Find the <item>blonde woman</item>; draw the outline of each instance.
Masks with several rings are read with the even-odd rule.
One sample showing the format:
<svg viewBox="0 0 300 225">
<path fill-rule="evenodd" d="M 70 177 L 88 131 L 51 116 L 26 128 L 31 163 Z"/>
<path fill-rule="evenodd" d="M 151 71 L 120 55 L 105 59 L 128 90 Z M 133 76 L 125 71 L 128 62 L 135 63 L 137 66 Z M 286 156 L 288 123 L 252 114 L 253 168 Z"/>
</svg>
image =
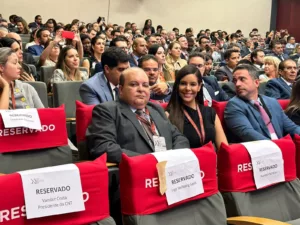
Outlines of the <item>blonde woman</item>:
<svg viewBox="0 0 300 225">
<path fill-rule="evenodd" d="M 175 73 L 186 65 L 187 65 L 187 61 L 185 60 L 180 58 L 181 52 L 181 48 L 179 42 L 175 41 L 176 42 L 173 42 L 168 46 L 166 60 L 165 66 L 167 71 L 165 74 L 165 80 L 168 81 L 175 81 Z"/>
<path fill-rule="evenodd" d="M 88 79 L 88 75 L 87 72 L 79 70 L 79 66 L 80 60 L 78 52 L 75 48 L 71 46 L 68 46 L 64 48 L 60 52 L 56 66 L 56 69 L 50 81 L 52 86 L 53 82 L 67 81 L 80 81 Z"/>
<path fill-rule="evenodd" d="M 268 56 L 264 57 L 264 70 L 265 74 L 260 75 L 259 78 L 260 82 L 265 82 L 269 80 L 274 78 L 278 78 L 278 70 L 280 62 L 280 61 L 277 57 L 271 56 Z"/>
</svg>

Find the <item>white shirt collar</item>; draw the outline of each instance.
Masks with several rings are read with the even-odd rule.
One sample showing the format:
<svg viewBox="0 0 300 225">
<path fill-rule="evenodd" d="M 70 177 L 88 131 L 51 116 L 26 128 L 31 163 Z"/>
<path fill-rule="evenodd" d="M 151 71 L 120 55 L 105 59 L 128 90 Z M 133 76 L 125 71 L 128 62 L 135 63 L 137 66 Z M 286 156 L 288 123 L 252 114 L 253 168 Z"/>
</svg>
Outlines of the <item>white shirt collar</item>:
<svg viewBox="0 0 300 225">
<path fill-rule="evenodd" d="M 293 84 L 287 81 L 282 77 L 281 78 L 290 88 L 290 84 L 291 85 Z"/>
</svg>

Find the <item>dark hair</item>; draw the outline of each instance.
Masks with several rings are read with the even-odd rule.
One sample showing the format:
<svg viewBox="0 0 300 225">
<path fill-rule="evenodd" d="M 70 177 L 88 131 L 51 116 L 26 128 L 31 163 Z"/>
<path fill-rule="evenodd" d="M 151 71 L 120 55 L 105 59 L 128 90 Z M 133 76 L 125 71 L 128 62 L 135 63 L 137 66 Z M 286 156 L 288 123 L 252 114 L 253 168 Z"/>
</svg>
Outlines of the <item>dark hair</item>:
<svg viewBox="0 0 300 225">
<path fill-rule="evenodd" d="M 112 40 L 110 43 L 110 47 L 116 46 L 116 42 L 126 42 L 128 45 L 128 41 L 126 37 L 122 35 L 119 36 L 113 39 Z"/>
<path fill-rule="evenodd" d="M 205 32 L 210 31 L 210 29 L 206 29 Z"/>
<path fill-rule="evenodd" d="M 285 68 L 285 66 L 286 62 L 290 61 L 296 63 L 294 60 L 289 58 L 290 59 L 285 59 L 285 60 L 280 62 L 278 69 L 280 70 L 284 70 Z"/>
<path fill-rule="evenodd" d="M 41 15 L 36 15 L 34 19 L 37 20 L 39 16 L 40 18 L 41 16 Z"/>
<path fill-rule="evenodd" d="M 126 22 L 125 24 L 125 28 L 127 25 L 131 25 L 131 23 L 130 22 Z"/>
<path fill-rule="evenodd" d="M 49 24 L 53 23 L 55 28 L 57 25 L 57 23 L 55 19 L 51 18 L 49 19 L 48 19 L 46 23 L 45 24 L 45 25 L 49 23 L 51 23 Z"/>
<path fill-rule="evenodd" d="M 158 25 L 156 29 L 156 30 L 161 29 L 162 29 L 164 28 L 160 25 Z"/>
<path fill-rule="evenodd" d="M 90 34 L 93 29 L 96 33 L 98 32 L 94 29 L 92 28 L 88 30 L 88 34 L 89 32 Z"/>
<path fill-rule="evenodd" d="M 254 28 L 253 27 L 252 32 L 254 31 L 258 32 L 258 29 L 256 28 Z"/>
<path fill-rule="evenodd" d="M 234 73 L 239 70 L 247 70 L 249 74 L 252 78 L 254 80 L 259 79 L 258 72 L 257 68 L 254 66 L 250 64 L 240 64 L 233 70 L 233 74 Z"/>
<path fill-rule="evenodd" d="M 156 61 L 158 64 L 158 61 L 154 55 L 148 54 L 143 56 L 139 59 L 138 67 L 142 68 L 142 66 L 145 61 L 152 60 Z"/>
<path fill-rule="evenodd" d="M 80 38 L 82 43 L 85 39 L 87 39 L 91 40 L 89 36 L 90 35 L 82 34 L 81 33 Z"/>
<path fill-rule="evenodd" d="M 7 47 L 11 48 L 11 45 L 15 42 L 17 42 L 20 46 L 20 43 L 16 40 L 12 38 L 4 37 L 0 39 L 0 47 Z"/>
<path fill-rule="evenodd" d="M 208 39 L 209 41 L 209 37 L 205 36 L 201 36 L 199 39 L 199 44 L 201 44 L 203 38 L 204 39 Z"/>
<path fill-rule="evenodd" d="M 192 58 L 199 57 L 203 59 L 205 62 L 205 55 L 199 52 L 194 52 L 190 54 L 188 58 L 188 65 L 189 63 Z"/>
<path fill-rule="evenodd" d="M 82 30 L 87 29 L 85 26 L 86 25 L 83 25 L 79 26 L 79 30 L 78 28 L 79 32 L 82 32 Z"/>
<path fill-rule="evenodd" d="M 256 58 L 259 51 L 260 52 L 265 52 L 261 49 L 255 49 L 252 53 L 251 51 L 250 59 L 253 64 L 254 62 L 254 58 Z"/>
<path fill-rule="evenodd" d="M 238 63 L 237 65 L 244 64 L 253 65 L 252 62 L 247 59 L 241 59 Z"/>
<path fill-rule="evenodd" d="M 78 23 L 79 22 L 81 21 L 77 19 L 74 19 L 71 23 L 71 25 L 74 25 Z"/>
<path fill-rule="evenodd" d="M 65 29 L 61 26 L 57 26 L 54 28 L 54 32 L 56 32 L 60 29 Z"/>
<path fill-rule="evenodd" d="M 120 34 L 120 30 L 112 30 L 111 33 L 112 36 L 114 36 L 116 32 L 119 32 Z"/>
<path fill-rule="evenodd" d="M 294 37 L 290 35 L 290 36 L 287 37 L 287 42 L 289 42 L 291 38 L 292 38 Z"/>
<path fill-rule="evenodd" d="M 126 52 L 121 49 L 122 48 L 114 47 L 110 47 L 102 54 L 101 59 L 102 67 L 104 71 L 104 67 L 106 64 L 109 68 L 113 68 L 119 65 L 117 64 L 119 63 L 124 63 L 129 62 L 129 57 Z"/>
<path fill-rule="evenodd" d="M 292 113 L 299 110 L 300 108 L 300 79 L 297 79 L 293 86 L 291 93 L 290 101 L 285 111 L 286 112 L 290 112 Z"/>
<path fill-rule="evenodd" d="M 237 33 L 241 33 L 243 32 L 239 29 L 235 32 Z"/>
<path fill-rule="evenodd" d="M 16 19 L 16 23 L 22 23 L 24 30 L 24 34 L 29 34 L 30 32 L 27 22 L 21 17 L 19 17 Z"/>
<path fill-rule="evenodd" d="M 235 33 L 233 33 L 230 35 L 230 39 L 237 38 L 239 37 L 239 35 Z"/>
<path fill-rule="evenodd" d="M 102 18 L 100 15 L 97 19 L 97 23 L 99 24 L 101 22 Z"/>
<path fill-rule="evenodd" d="M 175 32 L 177 29 L 179 32 L 179 29 L 175 27 L 171 30 Z"/>
<path fill-rule="evenodd" d="M 192 28 L 187 28 L 185 32 L 186 33 L 192 32 Z"/>
<path fill-rule="evenodd" d="M 43 30 L 44 31 L 48 31 L 48 29 L 44 28 L 40 28 L 37 32 L 36 36 L 37 38 L 41 38 Z"/>
<path fill-rule="evenodd" d="M 271 40 L 270 47 L 272 50 L 275 46 L 276 45 L 281 45 L 282 43 L 281 42 L 277 40 L 273 40 L 272 42 Z"/>
<path fill-rule="evenodd" d="M 17 16 L 18 15 L 12 14 L 14 15 L 10 15 L 9 18 L 10 22 L 12 19 L 14 21 Z"/>
<path fill-rule="evenodd" d="M 105 41 L 102 37 L 98 36 L 96 36 L 92 38 L 91 41 L 91 46 L 95 46 L 96 42 L 100 39 L 104 41 L 105 42 Z M 94 53 L 94 51 L 92 47 L 91 48 L 92 56 Z M 105 43 L 103 44 L 105 45 Z"/>
<path fill-rule="evenodd" d="M 184 120 L 184 115 L 182 107 L 183 107 L 183 102 L 179 94 L 178 88 L 179 90 L 180 81 L 186 76 L 190 74 L 194 74 L 197 78 L 198 79 L 198 83 L 201 84 L 202 82 L 202 77 L 198 68 L 192 65 L 187 65 L 178 71 L 173 88 L 173 91 L 169 102 L 167 107 L 167 111 L 170 113 L 169 119 L 173 125 L 174 124 L 179 130 L 179 131 L 183 132 Z M 202 86 L 199 92 L 198 92 L 196 97 L 195 99 L 197 103 L 203 105 L 203 91 Z"/>
<path fill-rule="evenodd" d="M 224 54 L 224 58 L 225 60 L 230 58 L 233 53 L 240 53 L 238 50 L 234 49 L 228 49 L 230 50 L 226 50 Z"/>
<path fill-rule="evenodd" d="M 163 46 L 156 44 L 154 44 L 152 45 L 151 46 L 148 50 L 148 54 L 153 55 L 155 56 L 159 48 Z"/>
<path fill-rule="evenodd" d="M 227 50 L 229 50 L 233 48 L 234 47 L 238 47 L 240 50 L 240 46 L 236 43 L 230 43 L 227 48 Z"/>
<path fill-rule="evenodd" d="M 145 20 L 144 28 L 145 27 L 148 25 L 148 21 L 151 21 L 151 25 L 149 26 L 151 29 L 152 24 L 152 20 L 150 19 L 146 19 L 148 20 Z"/>
<path fill-rule="evenodd" d="M 39 28 L 35 29 L 31 32 L 30 37 L 29 43 L 30 42 L 34 41 L 34 37 L 36 34 L 38 30 L 38 29 Z"/>
<path fill-rule="evenodd" d="M 213 63 L 213 57 L 209 54 L 205 54 L 205 62 L 209 61 L 210 59 Z"/>
</svg>

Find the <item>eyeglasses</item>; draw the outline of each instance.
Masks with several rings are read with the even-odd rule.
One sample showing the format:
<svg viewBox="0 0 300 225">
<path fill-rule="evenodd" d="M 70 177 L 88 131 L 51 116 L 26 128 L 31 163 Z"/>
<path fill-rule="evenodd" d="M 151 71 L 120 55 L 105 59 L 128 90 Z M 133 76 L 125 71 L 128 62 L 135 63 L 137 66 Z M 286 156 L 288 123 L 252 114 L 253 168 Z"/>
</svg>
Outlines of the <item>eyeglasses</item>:
<svg viewBox="0 0 300 225">
<path fill-rule="evenodd" d="M 146 72 L 154 71 L 152 72 L 158 72 L 158 68 L 144 68 L 142 69 Z"/>
<path fill-rule="evenodd" d="M 201 64 L 189 64 L 195 66 L 198 68 L 201 68 L 205 65 Z"/>
</svg>

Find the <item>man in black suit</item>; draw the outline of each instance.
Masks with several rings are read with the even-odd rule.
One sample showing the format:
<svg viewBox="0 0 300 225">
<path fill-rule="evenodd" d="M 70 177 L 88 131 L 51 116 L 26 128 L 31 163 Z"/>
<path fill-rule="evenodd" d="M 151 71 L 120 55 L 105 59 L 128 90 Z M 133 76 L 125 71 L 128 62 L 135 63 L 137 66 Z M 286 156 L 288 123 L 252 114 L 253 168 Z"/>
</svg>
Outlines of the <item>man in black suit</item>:
<svg viewBox="0 0 300 225">
<path fill-rule="evenodd" d="M 276 41 L 272 42 L 272 53 L 269 54 L 269 56 L 273 56 L 277 57 L 280 61 L 283 61 L 289 58 L 289 56 L 283 52 L 283 47 L 280 41 Z"/>
<path fill-rule="evenodd" d="M 212 100 L 219 101 L 225 101 L 229 100 L 229 98 L 227 94 L 222 90 L 218 84 L 217 79 L 213 76 L 203 76 L 205 69 L 205 56 L 198 52 L 194 52 L 196 53 L 192 53 L 189 57 L 188 64 L 196 66 L 199 70 L 202 76 L 203 80 L 203 92 L 204 102 L 207 101 L 207 105 L 211 107 L 212 101 Z"/>
<path fill-rule="evenodd" d="M 244 57 L 251 54 L 252 51 L 253 53 L 254 47 L 253 41 L 249 38 L 248 37 L 245 41 L 245 46 L 242 47 L 241 52 L 241 57 L 245 58 Z"/>
<path fill-rule="evenodd" d="M 239 50 L 234 49 L 230 49 L 225 52 L 224 56 L 225 62 L 226 60 L 226 65 L 221 67 L 221 68 L 216 71 L 215 76 L 217 77 L 218 81 L 224 81 L 226 80 L 231 82 L 233 78 L 233 71 L 237 65 L 240 59 L 240 54 Z"/>
<path fill-rule="evenodd" d="M 188 42 L 186 37 L 182 35 L 178 37 L 177 40 L 179 42 L 181 49 L 181 53 L 180 58 L 185 60 L 189 60 L 188 59 L 189 54 L 187 50 L 188 50 Z"/>
<path fill-rule="evenodd" d="M 137 37 L 133 42 L 133 43 L 132 47 L 133 51 L 130 55 L 130 59 L 129 62 L 130 63 L 130 67 L 137 67 L 138 65 L 139 58 L 147 54 L 148 52 L 146 40 L 142 37 Z"/>
<path fill-rule="evenodd" d="M 33 30 L 39 28 L 43 26 L 42 21 L 42 17 L 40 15 L 36 15 L 35 18 L 35 22 L 30 23 L 28 26 L 29 28 Z"/>
<path fill-rule="evenodd" d="M 132 156 L 149 153 L 161 150 L 166 150 L 184 148 L 189 148 L 189 142 L 167 118 L 164 111 L 159 105 L 149 102 L 150 92 L 149 79 L 145 72 L 139 68 L 130 68 L 121 73 L 119 85 L 119 97 L 120 101 L 103 103 L 96 106 L 93 111 L 92 122 L 87 135 L 88 147 L 93 158 L 96 158 L 105 153 L 107 153 L 108 162 L 120 163 L 122 153 Z M 157 145 L 158 138 L 161 145 Z"/>
</svg>

